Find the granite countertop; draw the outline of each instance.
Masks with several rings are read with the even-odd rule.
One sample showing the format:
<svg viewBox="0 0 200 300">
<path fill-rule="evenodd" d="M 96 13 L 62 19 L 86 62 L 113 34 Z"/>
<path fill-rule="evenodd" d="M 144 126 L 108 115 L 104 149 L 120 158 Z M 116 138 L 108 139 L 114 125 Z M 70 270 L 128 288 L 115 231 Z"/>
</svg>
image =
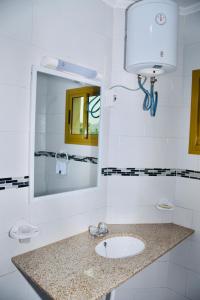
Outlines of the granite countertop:
<svg viewBox="0 0 200 300">
<path fill-rule="evenodd" d="M 38 249 L 13 257 L 12 261 L 25 277 L 51 299 L 58 300 L 94 300 L 99 299 L 143 269 L 192 234 L 193 230 L 173 224 L 147 224 L 125 225 L 109 225 L 109 234 L 102 238 L 93 238 L 86 232 L 76 235 Z M 100 241 L 109 237 L 118 235 L 128 235 L 140 238 L 145 242 L 145 250 L 141 253 L 132 257 L 117 259 L 109 259 L 97 255 L 95 251 L 95 247 Z"/>
</svg>

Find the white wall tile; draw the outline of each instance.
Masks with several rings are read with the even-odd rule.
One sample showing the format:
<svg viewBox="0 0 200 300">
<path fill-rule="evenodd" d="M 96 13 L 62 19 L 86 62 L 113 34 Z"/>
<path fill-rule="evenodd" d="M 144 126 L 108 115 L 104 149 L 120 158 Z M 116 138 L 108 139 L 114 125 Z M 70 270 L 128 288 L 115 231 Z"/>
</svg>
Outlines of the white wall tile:
<svg viewBox="0 0 200 300">
<path fill-rule="evenodd" d="M 187 267 L 192 270 L 200 274 L 200 242 L 196 241 L 190 241 L 189 244 L 189 257 Z"/>
<path fill-rule="evenodd" d="M 117 167 L 119 163 L 120 159 L 119 150 L 119 143 L 120 139 L 118 135 L 117 135 L 111 134 L 113 135 L 109 135 L 109 140 L 108 151 L 107 166 L 113 166 Z"/>
<path fill-rule="evenodd" d="M 100 1 L 96 0 L 88 0 L 86 4 L 81 3 L 77 0 L 68 3 L 66 8 L 66 2 L 62 0 L 56 3 L 54 2 L 48 3 L 50 2 L 47 0 L 42 1 L 36 1 L 34 9 L 34 25 L 36 26 L 35 30 L 38 29 L 42 35 L 44 29 L 47 33 L 49 28 L 53 28 L 51 21 L 53 17 L 57 26 L 61 27 L 62 21 L 65 20 L 66 27 L 69 28 L 76 18 L 77 20 L 74 25 L 74 31 L 76 31 L 84 26 L 86 32 L 94 32 L 99 33 L 103 35 L 111 36 L 112 32 L 112 18 L 113 12 L 111 8 L 104 3 Z M 102 16 L 104 16 L 105 22 L 102 27 Z M 91 16 L 91 9 L 94 12 Z M 104 31 L 104 28 L 107 28 L 107 32 Z M 57 11 L 61 11 L 58 16 Z M 47 23 L 44 22 L 44 18 L 45 19 Z M 42 26 L 44 28 L 42 31 Z"/>
<path fill-rule="evenodd" d="M 198 211 L 193 211 L 193 216 L 192 227 L 195 231 L 193 235 L 192 235 L 190 239 L 195 241 L 199 241 L 200 243 L 200 212 Z"/>
<path fill-rule="evenodd" d="M 189 145 L 189 138 L 183 138 L 185 139 L 181 139 L 177 140 L 177 146 L 176 150 L 179 155 L 177 161 L 177 168 L 189 169 L 194 170 L 199 170 L 199 161 L 200 159 L 198 155 L 192 155 L 188 153 Z"/>
<path fill-rule="evenodd" d="M 184 105 L 185 103 L 190 111 L 191 98 L 191 94 L 192 80 L 192 73 L 191 73 L 187 76 L 183 76 L 183 97 Z"/>
<path fill-rule="evenodd" d="M 131 289 L 123 289 L 123 286 L 115 290 L 115 293 L 114 300 L 122 300 L 120 299 L 127 300 L 134 300 L 133 290 Z"/>
<path fill-rule="evenodd" d="M 126 207 L 129 208 L 133 207 L 136 205 L 156 205 L 160 200 L 167 199 L 173 202 L 174 198 L 174 193 L 175 183 L 173 177 L 157 176 L 159 177 L 139 176 L 127 176 L 129 177 L 121 176 L 112 176 L 108 178 L 108 205 L 112 205 L 118 207 L 124 207 L 124 203 L 121 198 L 126 198 Z"/>
<path fill-rule="evenodd" d="M 172 291 L 167 288 L 149 288 L 147 289 L 140 289 L 128 290 L 130 289 L 124 290 L 120 289 L 116 291 L 116 300 L 126 299 L 129 300 L 147 300 L 145 299 L 152 300 L 185 300 L 189 299 L 176 293 Z M 125 299 L 124 297 L 125 295 Z"/>
<path fill-rule="evenodd" d="M 172 291 L 167 288 L 148 288 L 146 289 L 138 289 L 128 290 L 130 289 L 124 290 L 116 290 L 116 300 L 126 300 L 124 299 L 131 300 L 147 300 L 145 299 L 152 300 L 185 300 L 189 299 L 176 293 Z M 125 299 L 124 297 L 125 295 Z"/>
<path fill-rule="evenodd" d="M 179 114 L 180 116 L 178 124 L 179 128 L 179 136 L 182 138 L 186 138 L 188 142 L 189 141 L 190 125 L 190 106 L 188 109 L 188 106 L 182 106 L 182 107 Z"/>
<path fill-rule="evenodd" d="M 28 284 L 19 272 L 15 272 L 6 276 L 0 277 L 0 299 L 3 300 L 9 300 L 13 299 L 18 300 L 25 300 L 29 299 L 28 296 L 28 290 L 31 289 Z M 33 298 L 33 300 L 37 299 L 38 298 Z"/>
<path fill-rule="evenodd" d="M 142 206 L 137 206 L 130 208 L 123 207 L 108 206 L 107 211 L 107 222 L 110 223 L 126 224 L 141 223 L 171 223 L 172 221 L 172 214 L 171 212 L 167 212 L 163 213 L 163 212 L 156 209 L 155 206 L 149 205 L 146 205 Z"/>
<path fill-rule="evenodd" d="M 108 49 L 108 46 L 111 46 L 111 39 L 104 34 L 95 32 L 93 25 L 91 25 L 89 34 L 85 36 L 85 27 L 87 23 L 91 24 L 90 18 L 86 18 L 84 24 L 84 28 L 76 25 L 73 20 L 74 27 L 73 31 L 65 29 L 71 27 L 71 23 L 68 25 L 69 20 L 73 17 L 74 12 L 76 18 L 80 16 L 80 7 L 78 7 L 76 13 L 72 10 L 64 8 L 66 4 L 63 0 L 58 3 L 50 3 L 47 1 L 36 1 L 34 6 L 33 21 L 33 43 L 38 47 L 46 49 L 51 49 L 53 56 L 61 58 L 65 60 L 71 60 L 72 62 L 81 64 L 89 67 L 97 68 L 102 73 L 104 73 L 104 62 L 102 65 L 102 58 L 106 57 L 106 53 Z M 68 40 L 73 40 L 73 43 L 69 43 Z M 95 43 L 90 43 L 91 40 L 95 40 Z M 77 1 L 75 1 L 75 7 L 77 7 Z M 58 16 L 57 11 L 62 12 Z M 73 33 L 78 31 L 78 35 Z M 112 12 L 111 14 L 111 21 L 112 19 Z M 81 52 L 80 49 L 80 43 L 81 45 Z M 109 33 L 109 26 L 108 31 Z"/>
<path fill-rule="evenodd" d="M 191 228 L 192 227 L 193 217 L 193 211 L 189 209 L 181 208 L 183 207 L 178 207 L 176 206 L 174 211 L 173 214 L 173 222 L 176 224 L 187 227 Z"/>
<path fill-rule="evenodd" d="M 36 115 L 35 124 L 35 133 L 38 134 L 38 133 L 41 134 L 45 134 L 46 132 L 46 114 L 38 114 Z"/>
<path fill-rule="evenodd" d="M 14 189 L 10 189 L 2 191 L 1 190 L 0 203 L 0 236 L 3 232 L 4 233 L 8 234 L 9 231 L 12 226 L 15 225 L 15 222 L 21 219 L 27 219 L 28 217 L 28 188 L 24 188 L 18 189 L 16 191 L 15 187 Z"/>
<path fill-rule="evenodd" d="M 200 63 L 198 54 L 200 50 L 200 42 L 198 42 L 198 43 L 186 45 L 184 48 L 184 64 L 183 75 L 186 76 L 191 76 L 191 74 L 192 70 L 197 69 L 200 67 Z"/>
<path fill-rule="evenodd" d="M 158 259 L 157 261 L 166 262 L 168 262 L 170 258 L 170 251 L 168 252 L 159 258 Z"/>
<path fill-rule="evenodd" d="M 20 244 L 18 240 L 11 239 L 8 235 L 9 234 L 2 234 L 0 237 L 0 246 L 1 244 L 0 251 L 0 276 L 15 271 L 16 269 L 14 265 L 11 261 L 11 259 L 12 257 L 24 252 L 26 252 L 30 249 L 30 245 L 28 244 Z"/>
<path fill-rule="evenodd" d="M 46 138 L 45 140 L 46 134 L 44 133 L 37 132 L 35 135 L 35 151 L 45 151 L 46 149 Z"/>
<path fill-rule="evenodd" d="M 200 42 L 200 39 L 199 34 L 197 28 L 199 27 L 200 13 L 198 10 L 196 13 L 190 14 L 185 17 L 185 23 L 183 39 L 184 37 L 184 43 L 187 44 L 192 44 L 198 42 Z"/>
<path fill-rule="evenodd" d="M 65 126 L 65 117 L 64 110 L 62 114 L 48 114 L 46 128 L 48 133 L 63 133 Z"/>
<path fill-rule="evenodd" d="M 186 292 L 187 271 L 186 269 L 182 267 L 175 264 L 171 264 L 170 262 L 168 270 L 168 287 L 179 294 L 185 296 Z"/>
<path fill-rule="evenodd" d="M 164 292 L 165 300 L 188 300 L 188 298 L 182 295 L 178 294 L 175 292 L 171 290 L 167 289 L 166 289 L 162 292 Z"/>
<path fill-rule="evenodd" d="M 200 211 L 200 206 L 199 195 L 200 187 L 199 180 L 195 180 L 183 178 L 176 178 L 176 187 L 175 204 L 180 207 L 186 208 L 187 209 Z"/>
<path fill-rule="evenodd" d="M 123 36 L 125 28 L 125 13 L 124 9 L 119 8 L 115 8 L 113 12 L 114 17 L 113 18 L 113 34 L 114 38 L 121 38 L 123 41 Z M 121 43 L 121 47 L 123 47 L 122 42 Z M 115 52 L 114 50 L 113 52 Z"/>
<path fill-rule="evenodd" d="M 149 116 L 147 119 L 145 126 L 145 132 L 146 136 L 153 137 L 168 138 L 172 138 L 179 137 L 180 135 L 180 128 L 178 125 L 180 120 L 176 117 L 182 112 L 179 107 L 169 106 L 164 106 L 158 105 L 157 112 L 157 114 L 155 118 L 153 118 Z"/>
<path fill-rule="evenodd" d="M 190 244 L 189 240 L 185 240 L 180 244 L 170 251 L 170 262 L 174 263 L 181 266 L 182 267 L 188 268 L 190 257 L 189 248 L 190 250 Z"/>
<path fill-rule="evenodd" d="M 3 84 L 17 85 L 23 87 L 29 87 L 30 84 L 31 66 L 32 49 L 29 44 L 1 36 L 0 39 L 1 46 L 0 51 L 0 63 L 1 67 L 0 72 L 0 83 Z"/>
<path fill-rule="evenodd" d="M 28 175 L 28 131 L 25 135 L 24 133 L 11 132 L 3 131 L 5 132 L 0 132 L 0 140 L 2 141 L 0 149 L 0 166 L 1 164 L 0 173 L 0 177 L 19 177 L 23 176 Z"/>
<path fill-rule="evenodd" d="M 29 128 L 29 95 L 26 90 L 25 88 L 19 88 L 21 87 L 0 84 L 0 104 L 1 108 L 0 113 L 0 131 L 11 131 L 9 130 L 28 132 Z"/>
<path fill-rule="evenodd" d="M 121 88 L 116 88 L 114 91 L 117 100 L 111 110 L 110 124 L 109 129 L 112 134 L 124 135 L 129 136 L 144 136 L 145 134 L 146 113 L 142 110 L 143 96 L 141 93 L 137 92 L 136 93 L 125 91 Z"/>
<path fill-rule="evenodd" d="M 1 1 L 0 4 L 0 34 L 3 35 L 7 35 L 16 39 L 21 40 L 28 42 L 32 41 L 31 40 L 32 28 L 33 0 L 30 1 L 22 0 L 17 1 L 9 0 L 7 1 Z"/>
<path fill-rule="evenodd" d="M 134 297 L 135 297 L 134 300 L 143 300 L 147 299 L 154 300 L 186 300 L 186 298 L 184 297 L 182 297 L 174 293 L 168 289 L 164 288 L 157 288 L 155 289 L 150 289 L 138 291 L 136 291 Z"/>
<path fill-rule="evenodd" d="M 158 103 L 158 107 L 161 106 L 177 106 L 181 105 L 182 101 L 182 89 L 183 87 L 182 74 L 177 75 L 177 74 L 173 72 L 174 73 L 165 74 L 165 76 L 162 76 L 158 77 L 158 80 L 155 86 L 155 88 L 158 92 L 159 101 Z M 180 69 L 179 66 L 178 69 Z"/>
<path fill-rule="evenodd" d="M 124 283 L 122 286 L 123 289 L 146 288 L 161 287 L 165 287 L 167 284 L 167 277 L 168 263 L 166 262 L 160 262 L 156 261 L 147 267 L 142 271 L 138 273 L 133 277 Z"/>
<path fill-rule="evenodd" d="M 121 161 L 120 164 L 122 166 L 135 167 L 142 168 L 146 167 L 147 168 L 153 168 L 158 167 L 165 168 L 169 167 L 173 168 L 171 161 L 171 149 L 170 144 L 168 140 L 164 138 L 138 137 L 120 136 L 120 144 L 119 146 L 120 156 L 123 157 L 123 165 Z"/>
<path fill-rule="evenodd" d="M 188 295 L 189 299 L 194 300 L 199 300 L 200 296 L 200 283 L 199 285 L 200 279 L 200 275 L 193 272 L 189 272 L 189 277 L 187 287 L 187 297 Z"/>
</svg>

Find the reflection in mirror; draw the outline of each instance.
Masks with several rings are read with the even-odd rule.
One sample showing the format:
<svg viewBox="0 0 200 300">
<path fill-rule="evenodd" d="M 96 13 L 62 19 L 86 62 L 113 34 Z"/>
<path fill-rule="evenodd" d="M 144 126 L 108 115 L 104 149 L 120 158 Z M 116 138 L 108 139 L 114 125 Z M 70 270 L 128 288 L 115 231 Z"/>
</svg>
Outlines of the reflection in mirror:
<svg viewBox="0 0 200 300">
<path fill-rule="evenodd" d="M 35 197 L 76 190 L 93 187 L 97 186 L 98 162 L 98 142 L 100 111 L 100 87 L 88 85 L 84 83 L 39 72 L 37 72 L 36 110 L 35 117 L 34 181 L 34 195 Z"/>
<path fill-rule="evenodd" d="M 72 102 L 72 134 L 83 134 L 83 115 L 84 101 L 84 97 L 73 97 Z"/>
<path fill-rule="evenodd" d="M 98 134 L 100 111 L 100 88 L 96 86 L 87 86 L 79 88 L 68 89 L 66 96 L 66 113 L 65 136 L 65 142 L 68 144 L 74 144 L 94 146 L 98 146 Z"/>
</svg>

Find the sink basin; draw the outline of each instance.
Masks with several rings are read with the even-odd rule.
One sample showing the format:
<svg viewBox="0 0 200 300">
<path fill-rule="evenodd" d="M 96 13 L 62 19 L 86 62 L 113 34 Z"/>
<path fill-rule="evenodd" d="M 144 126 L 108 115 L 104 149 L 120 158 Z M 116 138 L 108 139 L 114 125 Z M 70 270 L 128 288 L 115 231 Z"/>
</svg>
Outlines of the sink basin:
<svg viewBox="0 0 200 300">
<path fill-rule="evenodd" d="M 127 257 L 134 256 L 140 253 L 145 249 L 145 245 L 143 241 L 137 238 L 129 236 L 115 236 L 117 237 L 112 237 L 102 241 L 96 246 L 95 250 L 98 255 L 108 258 L 123 258 Z"/>
</svg>

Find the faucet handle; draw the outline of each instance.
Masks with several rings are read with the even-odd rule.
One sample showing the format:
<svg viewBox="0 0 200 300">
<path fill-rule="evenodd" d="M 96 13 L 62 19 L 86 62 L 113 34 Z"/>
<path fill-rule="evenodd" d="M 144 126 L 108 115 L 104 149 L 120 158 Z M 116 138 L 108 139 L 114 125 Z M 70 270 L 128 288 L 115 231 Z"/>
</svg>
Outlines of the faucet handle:
<svg viewBox="0 0 200 300">
<path fill-rule="evenodd" d="M 101 222 L 98 224 L 98 228 L 101 233 L 108 233 L 108 227 L 106 223 L 105 222 Z"/>
<path fill-rule="evenodd" d="M 102 236 L 106 234 L 107 232 L 108 234 L 108 227 L 106 223 L 102 222 L 101 221 L 98 225 L 98 227 L 91 225 L 88 227 L 88 232 L 89 230 L 90 235 L 95 237 L 98 236 Z"/>
<path fill-rule="evenodd" d="M 88 229 L 89 233 L 93 236 L 97 236 L 99 231 L 99 228 L 95 226 L 91 225 L 88 227 Z"/>
</svg>

